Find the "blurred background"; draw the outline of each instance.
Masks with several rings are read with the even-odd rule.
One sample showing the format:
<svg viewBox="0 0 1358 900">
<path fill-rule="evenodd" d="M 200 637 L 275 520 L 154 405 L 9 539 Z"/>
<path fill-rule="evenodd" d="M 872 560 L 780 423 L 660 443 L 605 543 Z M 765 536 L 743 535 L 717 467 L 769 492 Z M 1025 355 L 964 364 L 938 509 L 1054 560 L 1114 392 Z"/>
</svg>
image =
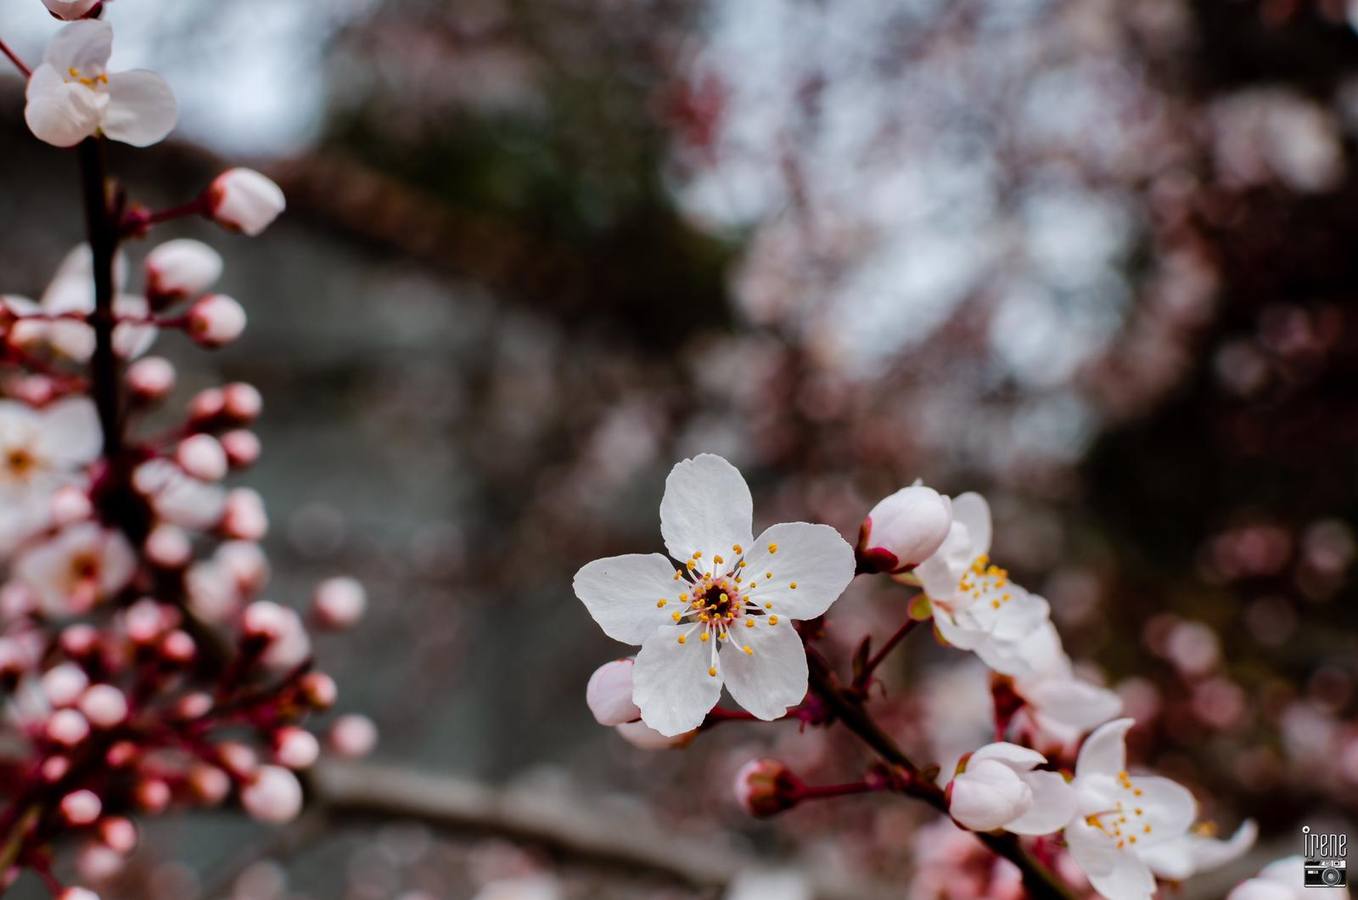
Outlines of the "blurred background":
<svg viewBox="0 0 1358 900">
<path fill-rule="evenodd" d="M 822 782 L 848 775 L 838 737 L 789 725 L 724 727 L 683 752 L 643 753 L 593 722 L 582 696 L 590 672 L 625 649 L 603 637 L 569 589 L 573 571 L 596 556 L 658 549 L 658 504 L 671 463 L 702 449 L 722 453 L 742 468 L 756 493 L 756 525 L 810 517 L 852 534 L 874 501 L 917 477 L 944 491 L 983 490 L 997 511 L 997 557 L 1026 585 L 1048 596 L 1070 653 L 1115 684 L 1138 719 L 1136 757 L 1193 786 L 1225 833 L 1250 815 L 1261 822 L 1263 847 L 1230 876 L 1297 849 L 1300 824 L 1352 829 L 1358 807 L 1358 610 L 1352 580 L 1358 468 L 1358 5 L 1328 0 L 348 0 L 328 3 L 115 0 L 115 69 L 146 65 L 167 75 L 184 110 L 177 140 L 144 153 L 117 147 L 112 165 L 136 197 L 155 207 L 191 197 L 227 161 L 257 166 L 285 186 L 290 210 L 264 239 L 250 242 L 189 224 L 164 231 L 206 238 L 228 258 L 223 288 L 246 304 L 252 327 L 240 344 L 209 358 L 163 335 L 156 349 L 181 365 L 183 394 L 227 378 L 254 382 L 265 394 L 264 459 L 248 477 L 270 503 L 274 599 L 301 606 L 315 578 L 346 572 L 364 580 L 373 602 L 361 628 L 322 643 L 320 660 L 341 682 L 340 712 L 364 711 L 382 728 L 369 787 L 391 776 L 411 797 L 325 806 L 284 833 L 213 815 L 160 821 L 112 898 L 711 897 L 741 881 L 749 897 L 898 896 L 912 875 L 911 834 L 934 814 L 888 798 L 845 799 L 755 824 L 735 807 L 729 782 L 745 759 L 771 753 Z M 19 78 L 0 75 L 0 287 L 35 296 L 81 231 L 75 160 L 25 134 Z M 943 761 L 985 739 L 989 720 L 985 674 L 922 637 L 894 658 L 880 715 L 918 759 Z M 883 638 L 904 617 L 903 594 L 858 582 L 833 611 L 830 640 L 848 650 L 865 630 Z M 0 8 L 0 36 L 34 59 L 54 25 L 35 1 Z M 485 814 L 441 819 L 418 804 L 450 793 Z M 770 868 L 816 875 L 751 889 L 744 874 Z"/>
</svg>

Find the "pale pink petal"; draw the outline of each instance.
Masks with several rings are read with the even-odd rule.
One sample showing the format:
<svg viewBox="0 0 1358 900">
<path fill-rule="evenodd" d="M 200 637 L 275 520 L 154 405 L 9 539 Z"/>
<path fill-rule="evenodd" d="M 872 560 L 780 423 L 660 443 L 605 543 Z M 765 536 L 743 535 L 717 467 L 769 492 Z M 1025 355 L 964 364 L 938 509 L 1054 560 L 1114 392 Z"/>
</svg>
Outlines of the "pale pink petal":
<svg viewBox="0 0 1358 900">
<path fill-rule="evenodd" d="M 47 46 L 43 61 L 63 74 L 73 67 L 83 75 L 88 76 L 102 72 L 111 54 L 113 30 L 106 22 L 95 20 L 82 20 L 65 26 L 59 30 Z"/>
<path fill-rule="evenodd" d="M 643 643 L 633 668 L 634 698 L 646 725 L 666 736 L 676 736 L 698 727 L 720 697 L 722 677 L 709 675 L 710 645 L 698 640 L 696 631 L 681 644 L 680 639 L 693 629 L 689 627 L 670 625 L 660 627 Z"/>
<path fill-rule="evenodd" d="M 79 83 L 67 83 L 58 71 L 50 66 L 44 65 L 37 68 L 29 80 L 26 92 L 25 120 L 33 134 L 41 140 L 58 147 L 72 147 L 96 132 L 107 99 Z"/>
<path fill-rule="evenodd" d="M 40 413 L 42 425 L 38 433 L 38 452 L 62 468 L 75 468 L 92 462 L 99 454 L 102 444 L 102 435 L 95 405 L 86 397 L 71 397 L 54 402 Z"/>
<path fill-rule="evenodd" d="M 727 689 L 738 704 L 760 719 L 773 720 L 783 716 L 788 708 L 802 702 L 807 690 L 808 670 L 805 649 L 799 636 L 789 621 L 780 621 L 778 625 L 769 625 L 767 620 L 754 619 L 758 623 L 752 628 L 739 623 L 731 628 L 731 639 L 720 650 L 720 668 Z M 753 652 L 745 653 L 746 646 Z"/>
<path fill-rule="evenodd" d="M 711 572 L 711 559 L 716 555 L 731 556 L 736 546 L 749 547 L 752 539 L 753 503 L 749 488 L 738 470 L 723 458 L 712 454 L 702 454 L 677 464 L 668 475 L 660 509 L 662 535 L 670 555 L 679 561 L 686 561 L 696 552 L 702 552 L 698 567 L 700 571 Z"/>
<path fill-rule="evenodd" d="M 573 579 L 574 592 L 608 637 L 628 644 L 639 645 L 653 634 L 657 628 L 672 623 L 671 614 L 683 608 L 677 597 L 689 582 L 683 580 L 675 581 L 675 566 L 661 554 L 631 554 L 596 560 L 581 568 Z"/>
<path fill-rule="evenodd" d="M 148 146 L 164 139 L 175 126 L 177 119 L 177 106 L 175 98 L 167 83 L 156 73 L 144 69 L 110 74 L 108 85 L 109 102 L 103 117 L 102 130 L 108 138 L 140 147 Z"/>
<path fill-rule="evenodd" d="M 746 555 L 745 581 L 758 583 L 746 596 L 762 605 L 772 601 L 772 613 L 796 619 L 808 619 L 822 615 L 854 579 L 855 559 L 853 550 L 835 529 L 825 525 L 802 523 L 785 523 L 770 527 L 756 539 Z"/>
<path fill-rule="evenodd" d="M 1076 766 L 1076 778 L 1082 778 L 1088 775 L 1114 775 L 1125 770 L 1126 764 L 1125 738 L 1127 733 L 1135 724 L 1133 719 L 1124 718 L 1113 721 L 1101 726 L 1088 737 L 1080 748 Z"/>
<path fill-rule="evenodd" d="M 1119 850 L 1109 837 L 1077 817 L 1066 827 L 1064 832 L 1069 851 L 1092 885 L 1105 897 L 1121 900 L 1151 900 L 1156 890 L 1156 880 L 1147 865 L 1132 853 Z"/>
<path fill-rule="evenodd" d="M 1074 815 L 1076 807 L 1076 794 L 1060 773 L 1046 771 L 1035 771 L 1025 774 L 1024 779 L 1032 793 L 1033 801 L 1029 810 L 1007 824 L 1006 829 L 1017 834 L 1034 835 L 1050 834 L 1064 827 Z"/>
</svg>

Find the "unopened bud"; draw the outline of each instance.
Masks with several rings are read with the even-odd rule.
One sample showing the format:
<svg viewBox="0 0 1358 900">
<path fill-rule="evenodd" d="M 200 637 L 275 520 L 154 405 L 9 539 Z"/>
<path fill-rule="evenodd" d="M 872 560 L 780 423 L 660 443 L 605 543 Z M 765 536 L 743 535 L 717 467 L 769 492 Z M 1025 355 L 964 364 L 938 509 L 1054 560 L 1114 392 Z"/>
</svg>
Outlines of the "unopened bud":
<svg viewBox="0 0 1358 900">
<path fill-rule="evenodd" d="M 256 820 L 278 824 L 285 823 L 295 818 L 300 811 L 303 799 L 301 786 L 293 772 L 279 766 L 266 765 L 260 768 L 250 783 L 241 789 L 241 802 L 247 813 Z"/>
<path fill-rule="evenodd" d="M 46 726 L 46 734 L 50 740 L 68 747 L 78 744 L 88 736 L 90 730 L 88 721 L 81 713 L 73 709 L 62 709 L 54 713 L 49 719 Z"/>
<path fill-rule="evenodd" d="M 138 806 L 146 812 L 155 814 L 164 811 L 168 806 L 172 797 L 171 789 L 165 781 L 154 778 L 147 778 L 139 782 L 134 789 L 134 794 Z"/>
<path fill-rule="evenodd" d="M 287 206 L 283 192 L 276 183 L 254 170 L 237 167 L 223 172 L 213 181 L 206 194 L 211 217 L 226 228 L 255 236 L 266 229 Z"/>
<path fill-rule="evenodd" d="M 861 525 L 857 551 L 860 566 L 867 571 L 893 573 L 906 571 L 924 561 L 940 547 L 947 536 L 952 522 L 951 501 L 932 489 L 918 484 L 902 489 L 880 501 L 870 512 Z"/>
<path fill-rule="evenodd" d="M 187 533 L 177 526 L 167 523 L 161 523 L 153 528 L 147 537 L 144 547 L 148 559 L 157 566 L 167 569 L 177 569 L 186 565 L 191 558 L 192 546 Z"/>
<path fill-rule="evenodd" d="M 44 673 L 41 680 L 43 692 L 52 707 L 63 707 L 73 705 L 89 684 L 89 680 L 83 669 L 73 663 L 62 663 Z"/>
<path fill-rule="evenodd" d="M 246 312 L 238 301 L 225 295 L 213 294 L 199 299 L 190 307 L 188 315 L 188 333 L 196 342 L 205 347 L 216 348 L 231 343 L 243 333 L 247 320 Z"/>
<path fill-rule="evenodd" d="M 59 527 L 91 518 L 93 511 L 93 506 L 87 492 L 73 485 L 68 485 L 60 488 L 52 494 L 51 509 L 52 524 Z"/>
<path fill-rule="evenodd" d="M 242 469 L 253 465 L 259 458 L 261 451 L 260 439 L 251 431 L 243 429 L 237 429 L 222 434 L 219 440 L 228 460 L 230 467 L 234 469 Z"/>
<path fill-rule="evenodd" d="M 601 725 L 612 726 L 639 720 L 641 712 L 633 701 L 633 660 L 629 658 L 612 661 L 601 666 L 591 675 L 586 688 L 586 701 L 595 718 Z"/>
<path fill-rule="evenodd" d="M 378 741 L 378 730 L 375 724 L 365 716 L 354 714 L 349 714 L 340 717 L 332 724 L 328 737 L 329 746 L 337 755 L 346 758 L 361 758 L 372 752 Z"/>
<path fill-rule="evenodd" d="M 81 826 L 92 824 L 97 820 L 102 810 L 102 804 L 98 796 L 89 790 L 81 789 L 66 795 L 60 802 L 60 808 L 63 815 L 72 825 Z"/>
<path fill-rule="evenodd" d="M 323 626 L 335 629 L 348 628 L 357 623 L 366 609 L 366 593 L 361 583 L 350 577 L 339 576 L 327 579 L 319 584 L 314 592 L 312 607 L 313 617 Z"/>
<path fill-rule="evenodd" d="M 299 692 L 302 698 L 311 706 L 318 711 L 323 711 L 332 707 L 336 701 L 338 692 L 336 684 L 330 676 L 321 672 L 312 672 L 305 675 L 301 680 L 299 686 Z"/>
<path fill-rule="evenodd" d="M 765 758 L 748 761 L 736 774 L 734 788 L 737 801 L 746 812 L 755 817 L 768 817 L 795 806 L 800 800 L 801 782 L 781 761 Z"/>
<path fill-rule="evenodd" d="M 230 792 L 231 780 L 228 774 L 220 768 L 202 763 L 192 765 L 188 775 L 188 783 L 190 788 L 205 805 L 214 806 L 222 802 Z"/>
<path fill-rule="evenodd" d="M 66 21 L 73 21 L 78 20 L 98 11 L 102 4 L 102 0 L 43 0 L 44 4 L 53 17 Z M 62 900 L 67 900 L 63 896 Z"/>
<path fill-rule="evenodd" d="M 313 734 L 299 727 L 290 726 L 279 729 L 274 736 L 274 753 L 276 762 L 288 768 L 296 770 L 310 767 L 319 758 L 320 748 L 319 742 Z"/>
<path fill-rule="evenodd" d="M 262 412 L 263 400 L 259 390 L 252 385 L 242 382 L 234 382 L 223 387 L 223 413 L 238 424 L 249 424 L 255 421 Z"/>
<path fill-rule="evenodd" d="M 262 498 L 257 492 L 249 488 L 234 488 L 227 494 L 225 508 L 220 527 L 229 537 L 241 540 L 258 542 L 268 533 L 268 519 Z"/>
<path fill-rule="evenodd" d="M 218 481 L 226 475 L 228 466 L 226 454 L 218 440 L 211 435 L 199 433 L 186 438 L 178 444 L 175 455 L 176 461 L 187 474 L 204 481 Z"/>
<path fill-rule="evenodd" d="M 100 838 L 107 846 L 119 853 L 125 855 L 135 849 L 138 841 L 138 831 L 136 825 L 129 819 L 122 817 L 108 817 L 101 821 L 99 827 Z"/>
<path fill-rule="evenodd" d="M 176 370 L 168 360 L 160 357 L 145 357 L 134 362 L 128 367 L 126 377 L 129 389 L 136 400 L 146 403 L 152 403 L 163 399 L 173 390 L 176 382 Z"/>
<path fill-rule="evenodd" d="M 128 712 L 127 700 L 121 690 L 109 684 L 96 684 L 87 689 L 80 699 L 79 708 L 86 718 L 94 727 L 104 729 L 112 728 L 124 721 Z"/>
<path fill-rule="evenodd" d="M 158 309 L 203 293 L 220 277 L 223 269 L 222 257 L 211 247 L 194 239 L 176 239 L 161 244 L 150 251 L 145 261 L 147 299 Z"/>
</svg>

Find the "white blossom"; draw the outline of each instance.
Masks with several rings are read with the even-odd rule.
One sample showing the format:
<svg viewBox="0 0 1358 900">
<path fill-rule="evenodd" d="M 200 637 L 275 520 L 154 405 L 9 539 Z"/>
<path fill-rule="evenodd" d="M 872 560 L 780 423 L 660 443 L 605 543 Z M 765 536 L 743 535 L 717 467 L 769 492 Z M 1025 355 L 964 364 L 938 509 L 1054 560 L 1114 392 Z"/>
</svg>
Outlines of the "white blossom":
<svg viewBox="0 0 1358 900">
<path fill-rule="evenodd" d="M 775 720 L 805 696 L 808 674 L 805 650 L 791 620 L 813 618 L 825 612 L 854 578 L 854 552 L 838 533 L 828 526 L 803 523 L 776 524 L 752 538 L 752 494 L 738 471 L 722 457 L 705 454 L 677 464 L 669 475 L 660 509 L 662 535 L 671 558 L 682 561 L 677 567 L 662 554 L 618 556 L 589 563 L 575 575 L 574 590 L 607 635 L 622 642 L 641 646 L 633 669 L 634 699 L 647 726 L 664 735 L 675 736 L 696 728 L 719 699 L 723 684 L 738 703 L 760 719 Z"/>
<path fill-rule="evenodd" d="M 1158 877 L 1180 882 L 1196 874 L 1218 868 L 1240 857 L 1252 847 L 1257 837 L 1257 825 L 1252 819 L 1243 822 L 1229 840 L 1216 839 L 1210 835 L 1210 828 L 1196 828 L 1178 839 L 1164 842 L 1142 851 L 1141 855 Z"/>
<path fill-rule="evenodd" d="M 1029 671 L 1014 680 L 1014 690 L 1026 703 L 1016 716 L 1031 727 L 1033 744 L 1072 749 L 1083 735 L 1122 712 L 1122 699 L 1114 692 L 1077 676 L 1054 625 L 1048 621 L 1025 640 L 1023 652 Z"/>
<path fill-rule="evenodd" d="M 974 831 L 1006 830 L 1020 834 L 1039 835 L 1053 833 L 1067 824 L 1074 812 L 1076 795 L 1060 773 L 1036 769 L 1047 760 L 1038 752 L 1009 743 L 1000 742 L 984 746 L 969 756 L 947 790 L 950 814 L 960 824 Z"/>
<path fill-rule="evenodd" d="M 875 571 L 898 573 L 914 567 L 937 551 L 949 533 L 952 520 L 951 502 L 948 498 L 923 485 L 916 484 L 902 489 L 879 501 L 872 509 L 861 525 L 858 546 L 860 558 Z"/>
<path fill-rule="evenodd" d="M 286 209 L 286 198 L 277 184 L 257 171 L 245 168 L 233 168 L 222 173 L 214 180 L 207 193 L 210 214 L 219 224 L 253 237 L 261 233 Z"/>
<path fill-rule="evenodd" d="M 80 522 L 64 528 L 53 537 L 24 550 L 15 560 L 14 576 L 34 591 L 44 612 L 49 616 L 60 617 L 84 612 L 97 602 L 112 596 L 128 584 L 136 568 L 136 554 L 121 532 L 108 530 L 92 522 Z"/>
<path fill-rule="evenodd" d="M 74 397 L 57 401 L 39 411 L 14 401 L 0 400 L 0 551 L 8 551 L 19 541 L 48 524 L 54 495 L 60 487 L 79 483 L 83 471 L 99 454 L 102 438 L 95 407 L 87 397 Z"/>
</svg>

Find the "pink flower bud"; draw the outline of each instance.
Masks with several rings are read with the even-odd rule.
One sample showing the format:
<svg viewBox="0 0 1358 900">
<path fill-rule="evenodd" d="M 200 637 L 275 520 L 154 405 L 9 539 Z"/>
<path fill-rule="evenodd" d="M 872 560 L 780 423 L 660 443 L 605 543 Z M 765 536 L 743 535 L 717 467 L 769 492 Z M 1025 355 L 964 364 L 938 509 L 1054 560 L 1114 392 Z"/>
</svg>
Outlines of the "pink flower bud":
<svg viewBox="0 0 1358 900">
<path fill-rule="evenodd" d="M 78 20 L 98 11 L 102 4 L 102 0 L 43 0 L 44 4 L 52 16 L 61 20 L 70 21 Z"/>
<path fill-rule="evenodd" d="M 279 764 L 291 769 L 304 769 L 309 767 L 319 758 L 320 746 L 315 736 L 304 729 L 292 725 L 278 730 L 274 736 L 274 745 L 275 759 Z"/>
<path fill-rule="evenodd" d="M 73 709 L 62 709 L 54 713 L 49 719 L 46 726 L 46 733 L 49 739 L 55 742 L 69 747 L 78 744 L 89 735 L 89 723 L 81 713 Z"/>
<path fill-rule="evenodd" d="M 870 512 L 861 525 L 857 551 L 861 566 L 868 571 L 898 573 L 912 568 L 929 557 L 941 546 L 949 531 L 952 520 L 951 501 L 932 489 L 918 484 L 902 489 L 880 501 Z"/>
<path fill-rule="evenodd" d="M 111 728 L 123 722 L 127 715 L 128 709 L 126 698 L 118 688 L 107 684 L 97 684 L 87 689 L 80 699 L 79 708 L 86 718 L 94 727 L 104 729 Z"/>
<path fill-rule="evenodd" d="M 226 454 L 229 465 L 234 469 L 242 469 L 254 464 L 259 458 L 261 451 L 260 439 L 251 431 L 243 429 L 237 429 L 222 434 L 219 440 Z"/>
<path fill-rule="evenodd" d="M 145 261 L 147 297 L 157 309 L 171 303 L 200 295 L 220 277 L 223 267 L 222 258 L 213 248 L 199 241 L 191 239 L 176 239 L 158 245 L 147 256 Z"/>
<path fill-rule="evenodd" d="M 258 544 L 250 541 L 237 540 L 221 543 L 215 554 L 216 561 L 222 565 L 238 590 L 248 594 L 253 593 L 261 589 L 267 581 L 270 573 L 267 558 Z"/>
<path fill-rule="evenodd" d="M 53 525 L 62 526 L 91 518 L 93 512 L 93 506 L 86 491 L 73 485 L 68 485 L 60 488 L 53 493 L 50 506 Z"/>
<path fill-rule="evenodd" d="M 338 755 L 345 758 L 360 758 L 372 752 L 378 742 L 378 730 L 375 724 L 365 716 L 352 714 L 339 717 L 331 726 L 328 737 L 329 746 Z"/>
<path fill-rule="evenodd" d="M 85 887 L 73 886 L 64 889 L 57 897 L 56 900 L 100 900 L 99 895 Z M 47 0 L 47 2 L 60 2 L 60 0 Z"/>
<path fill-rule="evenodd" d="M 221 347 L 234 341 L 243 333 L 247 320 L 246 312 L 239 302 L 225 295 L 213 294 L 199 299 L 190 308 L 188 314 L 188 333 L 200 345 L 211 348 Z"/>
<path fill-rule="evenodd" d="M 218 481 L 227 474 L 227 457 L 219 442 L 212 435 L 199 433 L 186 438 L 179 443 L 176 449 L 176 461 L 187 474 L 204 481 Z"/>
<path fill-rule="evenodd" d="M 183 665 L 192 662 L 196 654 L 196 644 L 193 638 L 186 632 L 180 629 L 176 629 L 165 635 L 161 642 L 160 649 L 161 656 L 168 661 Z"/>
<path fill-rule="evenodd" d="M 124 613 L 124 628 L 130 640 L 139 644 L 147 644 L 157 639 L 169 625 L 167 617 L 159 604 L 149 597 L 137 601 Z"/>
<path fill-rule="evenodd" d="M 69 626 L 61 631 L 60 642 L 62 649 L 68 656 L 77 657 L 83 657 L 97 649 L 99 636 L 98 632 L 94 627 L 87 624 L 82 623 Z"/>
<path fill-rule="evenodd" d="M 72 825 L 81 826 L 92 824 L 97 820 L 102 810 L 102 804 L 98 796 L 89 790 L 81 789 L 66 795 L 60 802 L 60 808 L 63 815 Z"/>
<path fill-rule="evenodd" d="M 337 687 L 333 679 L 325 673 L 317 672 L 310 672 L 300 680 L 299 691 L 303 699 L 315 709 L 319 711 L 327 710 L 333 706 L 337 698 Z"/>
<path fill-rule="evenodd" d="M 170 786 L 164 780 L 153 778 L 147 778 L 139 782 L 134 791 L 136 801 L 140 808 L 149 813 L 155 814 L 163 811 L 169 804 L 172 796 Z"/>
<path fill-rule="evenodd" d="M 225 403 L 225 396 L 221 388 L 208 388 L 195 395 L 189 405 L 189 410 L 190 419 L 195 422 L 201 422 L 214 419 L 222 414 Z"/>
<path fill-rule="evenodd" d="M 100 838 L 108 847 L 121 854 L 126 855 L 136 848 L 138 840 L 138 831 L 136 826 L 131 820 L 121 817 L 108 817 L 101 821 L 99 827 Z"/>
<path fill-rule="evenodd" d="M 211 695 L 204 692 L 195 692 L 182 696 L 176 705 L 176 714 L 179 718 L 187 720 L 200 718 L 204 716 L 212 709 L 213 701 Z"/>
<path fill-rule="evenodd" d="M 62 663 L 44 673 L 41 682 L 44 695 L 53 707 L 61 707 L 73 705 L 89 684 L 89 680 L 83 669 L 73 663 Z"/>
<path fill-rule="evenodd" d="M 287 206 L 284 194 L 277 184 L 258 172 L 247 168 L 232 168 L 219 175 L 208 188 L 207 195 L 211 216 L 220 224 L 229 229 L 239 231 L 251 236 L 256 236 L 266 229 Z"/>
<path fill-rule="evenodd" d="M 749 814 L 756 817 L 767 817 L 790 808 L 799 802 L 801 790 L 800 780 L 780 761 L 766 758 L 750 760 L 737 773 L 734 784 L 735 795 L 738 803 Z"/>
<path fill-rule="evenodd" d="M 595 718 L 601 725 L 612 726 L 635 721 L 640 718 L 640 710 L 633 701 L 633 659 L 617 660 L 604 664 L 591 675 L 586 688 L 586 701 Z"/>
<path fill-rule="evenodd" d="M 123 856 L 100 842 L 89 842 L 81 847 L 76 858 L 76 868 L 81 879 L 89 882 L 100 883 L 108 881 L 117 875 L 124 867 L 126 861 Z"/>
<path fill-rule="evenodd" d="M 242 540 L 258 542 L 267 534 L 268 520 L 262 499 L 257 492 L 249 488 L 235 488 L 228 493 L 221 528 L 230 537 Z"/>
<path fill-rule="evenodd" d="M 359 621 L 366 608 L 366 593 L 362 585 L 356 579 L 341 576 L 327 579 L 319 584 L 314 592 L 312 610 L 314 618 L 321 624 L 330 628 L 338 629 L 351 627 Z"/>
<path fill-rule="evenodd" d="M 135 399 L 147 403 L 156 402 L 164 398 L 174 389 L 176 382 L 176 370 L 168 360 L 160 357 L 145 357 L 134 362 L 128 367 L 126 376 L 128 387 Z"/>
<path fill-rule="evenodd" d="M 177 569 L 186 565 L 192 556 L 192 545 L 186 532 L 177 526 L 167 523 L 161 523 L 153 528 L 147 537 L 144 548 L 148 559 L 157 566 L 168 569 Z"/>
<path fill-rule="evenodd" d="M 138 746 L 133 742 L 124 740 L 114 743 L 105 754 L 105 762 L 112 769 L 121 769 L 131 764 L 138 756 Z"/>
<path fill-rule="evenodd" d="M 190 788 L 204 805 L 214 806 L 222 802 L 230 792 L 231 780 L 225 771 L 217 767 L 202 763 L 196 763 L 191 768 L 188 775 L 188 783 Z"/>
<path fill-rule="evenodd" d="M 259 390 L 252 385 L 242 382 L 235 382 L 224 386 L 223 391 L 224 404 L 223 413 L 239 424 L 249 424 L 255 421 L 262 412 L 263 400 Z"/>
<path fill-rule="evenodd" d="M 257 820 L 278 824 L 285 823 L 295 818 L 301 810 L 303 797 L 300 783 L 292 772 L 279 766 L 266 765 L 261 767 L 251 782 L 241 790 L 241 802 L 247 813 Z"/>
<path fill-rule="evenodd" d="M 228 772 L 239 778 L 245 778 L 252 777 L 259 767 L 258 755 L 253 748 L 237 741 L 225 741 L 216 746 L 220 762 Z"/>
<path fill-rule="evenodd" d="M 615 726 L 615 732 L 634 747 L 644 750 L 656 750 L 681 748 L 690 744 L 696 735 L 696 730 L 672 737 L 661 734 L 640 721 L 635 721 Z"/>
<path fill-rule="evenodd" d="M 70 761 L 65 756 L 50 756 L 42 763 L 41 772 L 43 779 L 50 783 L 56 783 L 66 776 L 70 769 Z"/>
</svg>

